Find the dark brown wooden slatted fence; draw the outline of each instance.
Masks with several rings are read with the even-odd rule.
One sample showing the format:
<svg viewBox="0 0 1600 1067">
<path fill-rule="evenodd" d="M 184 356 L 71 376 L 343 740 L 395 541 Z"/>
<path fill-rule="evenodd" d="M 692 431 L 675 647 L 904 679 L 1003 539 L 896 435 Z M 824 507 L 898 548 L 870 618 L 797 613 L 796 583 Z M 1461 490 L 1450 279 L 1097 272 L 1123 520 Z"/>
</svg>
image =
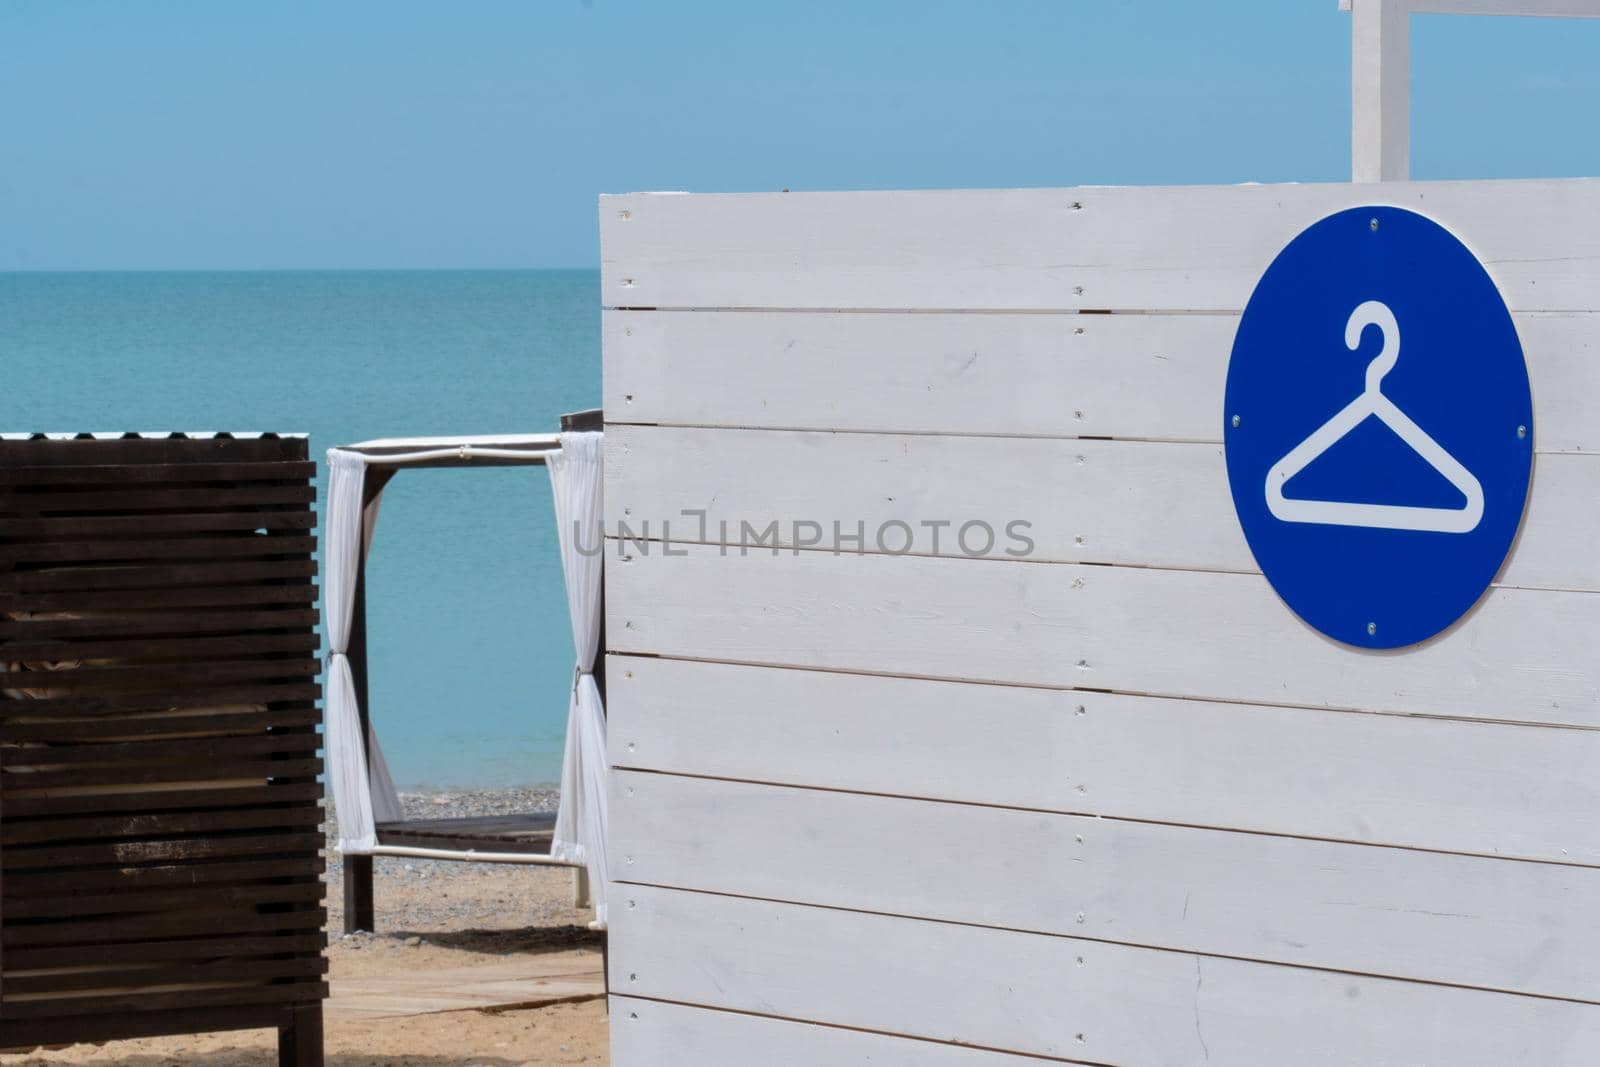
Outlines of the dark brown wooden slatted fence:
<svg viewBox="0 0 1600 1067">
<path fill-rule="evenodd" d="M 314 579 L 314 471 L 304 438 L 165 438 L 0 440 L 0 1047 L 248 1027 L 279 1026 L 282 1063 L 321 1064 L 321 1006 L 325 985 L 318 637 Z"/>
</svg>

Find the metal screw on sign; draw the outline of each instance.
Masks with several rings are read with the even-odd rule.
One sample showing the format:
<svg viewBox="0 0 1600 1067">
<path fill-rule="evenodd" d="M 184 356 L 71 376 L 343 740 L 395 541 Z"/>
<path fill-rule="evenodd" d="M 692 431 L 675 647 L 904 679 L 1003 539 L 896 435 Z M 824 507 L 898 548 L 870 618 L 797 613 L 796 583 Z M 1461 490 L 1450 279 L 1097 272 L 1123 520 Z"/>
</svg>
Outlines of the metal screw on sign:
<svg viewBox="0 0 1600 1067">
<path fill-rule="evenodd" d="M 1370 219 L 1369 226 L 1371 231 L 1376 232 L 1379 228 L 1379 220 L 1375 217 Z"/>
<path fill-rule="evenodd" d="M 1238 415 L 1233 415 L 1231 421 L 1232 427 L 1237 428 L 1241 425 L 1241 417 Z"/>
<path fill-rule="evenodd" d="M 1524 424 L 1517 427 L 1517 435 L 1519 439 L 1524 439 L 1527 434 L 1527 428 Z"/>
<path fill-rule="evenodd" d="M 1369 636 L 1375 636 L 1377 628 L 1375 622 L 1369 622 L 1367 625 L 1367 632 Z"/>
</svg>

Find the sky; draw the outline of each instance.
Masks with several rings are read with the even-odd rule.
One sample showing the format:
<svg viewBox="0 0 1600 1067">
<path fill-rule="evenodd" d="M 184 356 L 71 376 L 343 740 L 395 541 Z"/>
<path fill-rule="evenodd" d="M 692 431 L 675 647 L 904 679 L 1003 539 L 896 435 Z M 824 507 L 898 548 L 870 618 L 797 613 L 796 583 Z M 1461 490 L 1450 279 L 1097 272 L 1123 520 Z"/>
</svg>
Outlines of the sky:
<svg viewBox="0 0 1600 1067">
<path fill-rule="evenodd" d="M 597 195 L 648 189 L 727 191 L 1338 181 L 1349 177 L 1349 19 L 1332 0 L 804 0 L 640 0 L 341 0 L 337 2 L 174 0 L 0 0 L 0 270 L 586 268 L 598 264 Z M 1420 179 L 1600 175 L 1600 21 L 1415 16 L 1412 29 L 1413 177 Z"/>
</svg>

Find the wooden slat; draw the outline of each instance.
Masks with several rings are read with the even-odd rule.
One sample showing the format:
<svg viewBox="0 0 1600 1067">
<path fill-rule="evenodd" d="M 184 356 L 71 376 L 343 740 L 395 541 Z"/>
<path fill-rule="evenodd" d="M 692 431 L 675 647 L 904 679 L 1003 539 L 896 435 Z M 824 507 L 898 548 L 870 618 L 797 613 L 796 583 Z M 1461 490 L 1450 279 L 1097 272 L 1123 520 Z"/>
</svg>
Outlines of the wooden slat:
<svg viewBox="0 0 1600 1067">
<path fill-rule="evenodd" d="M 512 815 L 379 823 L 376 828 L 379 843 L 383 845 L 458 850 L 543 854 L 549 852 L 555 820 L 554 812 Z"/>
<path fill-rule="evenodd" d="M 53 796 L 23 796 L 7 795 L 4 802 L 7 816 L 17 819 L 91 813 L 174 811 L 198 808 L 237 808 L 322 799 L 322 790 L 319 784 L 274 783 L 270 785 L 210 788 L 161 790 L 138 790 L 126 793 Z"/>
<path fill-rule="evenodd" d="M 260 682 L 249 685 L 155 691 L 143 693 L 34 699 L 19 703 L 18 713 L 33 716 L 62 715 L 89 715 L 141 710 L 157 710 L 241 703 L 262 703 L 297 700 L 311 700 L 320 696 L 320 687 L 315 684 L 297 684 Z"/>
<path fill-rule="evenodd" d="M 124 743 L 163 739 L 176 741 L 210 737 L 247 736 L 273 729 L 289 729 L 321 724 L 320 712 L 301 701 L 301 707 L 260 710 L 220 710 L 216 708 L 181 709 L 157 715 L 135 713 L 127 716 L 105 716 L 89 719 L 44 719 L 34 722 L 23 722 L 13 719 L 0 722 L 0 741 L 16 743 L 33 742 L 64 744 L 89 742 Z"/>
<path fill-rule="evenodd" d="M 7 975 L 4 980 L 7 1001 L 44 994 L 65 994 L 79 996 L 90 990 L 108 991 L 135 985 L 159 986 L 250 980 L 265 982 L 273 979 L 320 976 L 327 972 L 327 959 L 316 956 L 307 958 L 275 960 L 255 960 L 234 955 L 228 961 L 184 966 L 152 966 L 88 972 L 29 975 Z"/>
<path fill-rule="evenodd" d="M 32 466 L 21 464 L 0 466 L 0 486 L 38 486 L 117 485 L 151 483 L 231 482 L 238 483 L 308 480 L 316 477 L 316 462 L 262 461 L 258 462 L 184 463 L 114 463 L 66 466 L 56 465 Z"/>
<path fill-rule="evenodd" d="M 285 634 L 250 634 L 216 637 L 189 637 L 119 640 L 97 640 L 90 638 L 38 641 L 8 640 L 0 648 L 0 654 L 12 662 L 115 659 L 125 661 L 181 659 L 191 661 L 201 661 L 218 657 L 236 657 L 292 652 L 311 652 L 320 648 L 320 635 L 308 632 Z"/>
<path fill-rule="evenodd" d="M 1572 999 L 1600 1001 L 1600 930 L 1590 917 L 1600 906 L 1600 870 L 1108 819 L 620 771 L 612 788 L 613 840 L 622 875 L 633 882 L 973 924 Z M 800 842 L 827 842 L 822 856 Z"/>
<path fill-rule="evenodd" d="M 1548 180 L 1315 185 L 1285 185 L 708 195 L 634 194 L 601 198 L 602 302 L 612 308 L 734 308 L 1055 310 L 1094 309 L 1239 311 L 1262 273 L 1287 242 L 1316 220 L 1355 205 L 1378 204 L 1418 210 L 1451 230 L 1475 251 L 1515 311 L 1593 309 L 1600 284 L 1600 181 Z"/>
<path fill-rule="evenodd" d="M 131 693 L 142 690 L 187 687 L 199 689 L 246 680 L 294 678 L 317 675 L 321 669 L 320 661 L 313 659 L 264 658 L 248 660 L 224 660 L 183 664 L 165 663 L 145 665 L 106 667 L 86 665 L 72 669 L 52 671 L 0 671 L 0 687 L 46 690 L 53 694 L 104 691 Z"/>
<path fill-rule="evenodd" d="M 0 1018 L 8 1020 L 25 1020 L 65 1016 L 92 1015 L 124 1011 L 148 1011 L 167 1008 L 253 1004 L 270 1004 L 319 1000 L 327 996 L 326 982 L 317 981 L 298 981 L 278 984 L 241 985 L 230 988 L 169 991 L 111 996 L 91 996 L 18 1001 L 7 999 L 0 1002 Z"/>
<path fill-rule="evenodd" d="M 1238 321 L 1237 315 L 837 314 L 794 312 L 607 311 L 604 318 L 606 410 L 610 423 L 1054 437 L 1099 437 L 1217 443 L 1222 439 L 1225 374 Z M 1593 411 L 1600 379 L 1592 370 L 1600 353 L 1600 314 L 1526 313 L 1515 317 L 1537 403 L 1536 444 L 1541 451 L 1600 451 Z M 1342 338 L 1329 340 L 1341 354 Z"/>
<path fill-rule="evenodd" d="M 124 914 L 181 913 L 195 908 L 202 911 L 237 907 L 247 910 L 256 906 L 321 902 L 326 888 L 319 882 L 303 884 L 228 886 L 211 885 L 170 890 L 148 891 L 125 890 L 104 894 L 51 895 L 7 900 L 5 906 L 8 920 L 88 918 Z"/>
<path fill-rule="evenodd" d="M 1151 698 L 613 656 L 607 666 L 609 754 L 619 767 L 1184 824 L 1600 866 L 1600 783 L 1589 769 L 1600 765 L 1600 731 L 1524 727 L 1506 724 Z"/>
<path fill-rule="evenodd" d="M 0 443 L 6 463 L 22 468 L 156 467 L 170 464 L 303 463 L 308 457 L 309 447 L 307 438 L 244 438 L 138 437 L 113 439 L 89 438 L 8 440 Z"/>
<path fill-rule="evenodd" d="M 313 603 L 318 591 L 309 581 L 298 581 L 293 584 L 166 588 L 146 590 L 94 590 L 48 593 L 0 593 L 0 611 L 23 612 L 146 610 L 180 608 Z"/>
<path fill-rule="evenodd" d="M 814 1067 L 825 1064 L 867 1064 L 873 1067 L 1026 1067 L 1031 1064 L 1080 1063 L 1053 1057 L 1045 1059 L 934 1042 L 702 1008 L 613 994 L 610 1005 L 611 1028 L 609 1049 L 612 1064 L 733 1064 L 742 1062 L 757 1048 L 763 1067 Z"/>
<path fill-rule="evenodd" d="M 142 634 L 173 636 L 228 633 L 245 634 L 262 631 L 303 630 L 317 625 L 320 617 L 314 609 L 286 605 L 282 607 L 215 611 L 197 610 L 132 613 L 97 618 L 38 618 L 22 620 L 0 619 L 0 639 L 30 642 L 48 639 L 86 637 L 95 639 Z"/>
<path fill-rule="evenodd" d="M 17 780 L 7 786 L 27 796 L 28 791 L 61 788 L 77 789 L 90 786 L 125 785 L 190 781 L 205 782 L 228 779 L 287 778 L 319 774 L 323 768 L 321 759 L 281 759 L 265 758 L 252 760 L 245 755 L 204 765 L 182 764 L 72 767 L 61 771 L 39 771 L 16 776 Z"/>
<path fill-rule="evenodd" d="M 282 579 L 309 578 L 317 574 L 315 561 L 302 559 L 260 563 L 212 562 L 158 566 L 130 565 L 62 567 L 36 571 L 18 571 L 4 577 L 4 588 L 14 592 L 50 592 L 86 589 L 142 589 L 190 585 L 214 585 Z"/>
<path fill-rule="evenodd" d="M 7 848 L 0 856 L 7 872 L 66 866 L 153 864 L 220 858 L 285 854 L 321 847 L 321 834 L 284 832 L 188 839 L 100 842 L 42 846 L 18 846 Z M 317 771 L 302 769 L 301 773 L 311 774 Z"/>
<path fill-rule="evenodd" d="M 300 909 L 257 913 L 247 910 L 208 910 L 190 909 L 185 912 L 148 916 L 126 916 L 112 920 L 74 920 L 19 923 L 6 926 L 2 934 L 8 959 L 12 946 L 79 945 L 116 941 L 131 941 L 159 937 L 181 937 L 200 932 L 219 937 L 226 935 L 257 935 L 273 931 L 301 932 L 320 929 L 327 918 L 323 908 Z"/>
<path fill-rule="evenodd" d="M 153 740 L 99 744 L 42 745 L 0 750 L 0 762 L 10 769 L 27 766 L 53 768 L 78 764 L 206 764 L 272 753 L 310 753 L 321 747 L 320 735 L 310 730 L 241 736 L 180 740 Z M 25 779 L 10 779 L 10 784 L 26 786 Z"/>
<path fill-rule="evenodd" d="M 1600 1008 L 1590 1005 L 999 930 L 644 887 L 619 887 L 612 893 L 612 972 L 627 993 L 794 1019 L 1128 1067 L 1198 1064 L 1292 1063 L 1308 1067 L 1348 1067 L 1352 1064 L 1450 1064 L 1456 1067 L 1524 1062 L 1549 1067 L 1588 1065 L 1600 1054 Z"/>
<path fill-rule="evenodd" d="M 310 804 L 296 807 L 267 807 L 241 810 L 107 815 L 71 819 L 9 820 L 0 828 L 0 839 L 6 846 L 91 839 L 99 840 L 134 837 L 161 837 L 184 834 L 214 833 L 250 829 L 303 830 L 321 825 L 323 819 L 321 806 Z"/>
<path fill-rule="evenodd" d="M 1260 576 L 964 559 L 833 555 L 829 553 L 722 555 L 715 547 L 683 546 L 681 559 L 655 554 L 607 559 L 607 634 L 612 650 L 683 657 L 1268 703 L 1307 705 L 1600 727 L 1600 683 L 1588 636 L 1600 629 L 1600 596 L 1493 588 L 1463 625 L 1401 655 L 1379 656 L 1330 643 L 1297 622 Z"/>
<path fill-rule="evenodd" d="M 61 491 L 61 487 L 37 487 L 22 491 L 0 489 L 0 514 L 21 515 L 79 514 L 93 512 L 140 512 L 203 508 L 213 510 L 270 505 L 309 504 L 315 501 L 315 488 L 309 485 L 185 488 L 146 485 L 134 488 L 99 489 L 83 491 Z"/>
<path fill-rule="evenodd" d="M 294 859 L 275 857 L 265 860 L 177 863 L 162 866 L 128 867 L 106 869 L 15 872 L 6 872 L 4 891 L 7 898 L 40 895 L 79 895 L 115 890 L 246 883 L 274 879 L 313 879 L 325 871 L 325 863 L 319 855 L 308 854 Z"/>
<path fill-rule="evenodd" d="M 40 562 L 71 563 L 98 561 L 177 559 L 219 559 L 289 557 L 307 555 L 316 549 L 314 536 L 276 533 L 265 535 L 242 532 L 231 536 L 152 537 L 139 539 L 62 541 L 23 543 L 0 543 L 0 563 Z"/>
<path fill-rule="evenodd" d="M 607 500 L 613 504 L 612 534 L 688 542 L 753 544 L 776 518 L 778 543 L 791 547 L 799 539 L 831 551 L 836 528 L 848 537 L 864 537 L 864 550 L 943 555 L 1026 555 L 1031 560 L 1104 563 L 1260 573 L 1235 517 L 1221 445 L 1201 444 L 620 427 L 606 438 Z M 1600 455 L 1538 455 L 1527 516 L 1516 548 L 1498 581 L 1511 586 L 1600 590 L 1600 554 L 1585 550 L 1600 513 Z M 860 550 L 852 540 L 842 550 Z"/>
<path fill-rule="evenodd" d="M 319 954 L 325 943 L 325 936 L 319 931 L 314 933 L 282 934 L 254 937 L 238 937 L 230 934 L 226 939 L 190 939 L 77 946 L 55 946 L 39 949 L 20 948 L 7 950 L 5 959 L 8 969 L 19 970 L 49 967 L 90 966 L 108 966 L 176 960 L 197 960 L 297 953 Z"/>
<path fill-rule="evenodd" d="M 309 510 L 259 510 L 232 512 L 208 512 L 138 516 L 88 517 L 31 519 L 8 519 L 1 534 L 7 541 L 44 540 L 66 538 L 103 539 L 113 537 L 138 537 L 163 536 L 186 532 L 211 532 L 233 530 L 308 530 L 315 526 L 315 517 Z"/>
<path fill-rule="evenodd" d="M 211 1006 L 162 1010 L 146 1010 L 100 1015 L 78 1015 L 73 1017 L 20 1020 L 0 1019 L 0 1045 L 7 1047 L 29 1047 L 41 1044 L 74 1043 L 189 1033 L 260 1028 L 277 1028 L 291 1025 L 297 1004 L 265 1004 L 238 1006 Z"/>
</svg>

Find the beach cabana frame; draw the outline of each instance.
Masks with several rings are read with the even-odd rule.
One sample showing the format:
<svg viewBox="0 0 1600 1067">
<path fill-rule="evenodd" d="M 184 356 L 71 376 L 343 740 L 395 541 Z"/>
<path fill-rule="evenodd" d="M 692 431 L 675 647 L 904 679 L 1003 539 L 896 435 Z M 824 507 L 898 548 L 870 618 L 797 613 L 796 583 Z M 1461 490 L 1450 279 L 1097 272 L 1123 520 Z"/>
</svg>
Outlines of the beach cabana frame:
<svg viewBox="0 0 1600 1067">
<path fill-rule="evenodd" d="M 328 647 L 326 739 L 330 783 L 338 813 L 339 849 L 343 857 L 346 931 L 374 929 L 373 856 L 576 867 L 579 873 L 579 901 L 593 899 L 596 928 L 605 928 L 606 753 L 604 715 L 602 575 L 601 414 L 596 410 L 562 416 L 560 434 L 400 438 L 369 441 L 330 449 L 326 515 L 325 612 Z M 550 471 L 569 608 L 578 655 L 571 692 L 558 812 L 423 820 L 405 820 L 369 711 L 365 566 L 383 490 L 402 469 L 545 465 Z"/>
</svg>

